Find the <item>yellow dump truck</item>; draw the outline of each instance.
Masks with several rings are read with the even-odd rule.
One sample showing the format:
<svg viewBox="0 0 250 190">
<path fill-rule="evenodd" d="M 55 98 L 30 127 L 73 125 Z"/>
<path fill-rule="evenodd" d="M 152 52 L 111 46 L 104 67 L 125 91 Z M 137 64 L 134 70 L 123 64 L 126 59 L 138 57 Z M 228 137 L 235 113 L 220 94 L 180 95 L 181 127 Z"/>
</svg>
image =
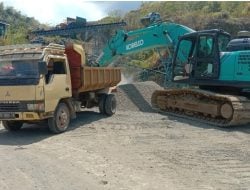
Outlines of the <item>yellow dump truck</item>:
<svg viewBox="0 0 250 190">
<path fill-rule="evenodd" d="M 116 110 L 116 102 L 115 95 L 111 92 L 115 91 L 116 85 L 121 81 L 121 71 L 119 68 L 105 67 L 89 67 L 85 65 L 85 54 L 82 46 L 74 44 L 69 44 L 65 46 L 54 44 L 50 44 L 46 46 L 31 44 L 24 44 L 26 45 L 0 46 L 0 118 L 5 129 L 11 131 L 21 129 L 24 123 L 31 123 L 43 121 L 47 121 L 50 130 L 54 133 L 60 133 L 65 131 L 68 127 L 71 119 L 76 117 L 76 112 L 82 111 L 85 108 L 99 107 L 100 113 L 110 116 L 114 114 Z"/>
</svg>

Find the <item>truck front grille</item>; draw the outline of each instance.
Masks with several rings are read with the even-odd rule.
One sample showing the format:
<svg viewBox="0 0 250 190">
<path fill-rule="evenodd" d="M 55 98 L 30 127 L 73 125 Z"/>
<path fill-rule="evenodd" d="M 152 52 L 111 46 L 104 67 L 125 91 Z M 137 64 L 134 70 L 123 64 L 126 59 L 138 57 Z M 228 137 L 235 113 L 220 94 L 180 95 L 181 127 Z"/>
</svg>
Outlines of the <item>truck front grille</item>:
<svg viewBox="0 0 250 190">
<path fill-rule="evenodd" d="M 5 102 L 7 103 L 0 102 L 0 112 L 7 112 L 11 111 L 16 112 L 21 111 L 25 111 L 27 110 L 26 105 L 19 102 L 20 103 L 15 103 Z"/>
</svg>

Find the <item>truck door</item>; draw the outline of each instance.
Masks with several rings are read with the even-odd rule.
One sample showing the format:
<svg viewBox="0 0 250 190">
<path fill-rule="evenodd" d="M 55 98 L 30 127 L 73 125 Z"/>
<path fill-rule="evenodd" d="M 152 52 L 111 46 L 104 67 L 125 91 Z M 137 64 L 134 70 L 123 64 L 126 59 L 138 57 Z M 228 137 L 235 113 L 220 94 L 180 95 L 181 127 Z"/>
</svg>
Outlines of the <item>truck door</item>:
<svg viewBox="0 0 250 190">
<path fill-rule="evenodd" d="M 49 57 L 48 62 L 48 72 L 46 76 L 45 77 L 45 108 L 46 112 L 53 111 L 54 111 L 60 99 L 70 97 L 72 96 L 70 75 L 67 62 L 66 59 L 53 57 Z"/>
<path fill-rule="evenodd" d="M 196 79 L 214 79 L 219 77 L 219 63 L 220 65 L 219 59 L 219 55 L 216 44 L 215 35 L 209 34 L 204 34 L 204 33 L 198 35 L 198 40 L 196 56 L 195 76 Z"/>
</svg>

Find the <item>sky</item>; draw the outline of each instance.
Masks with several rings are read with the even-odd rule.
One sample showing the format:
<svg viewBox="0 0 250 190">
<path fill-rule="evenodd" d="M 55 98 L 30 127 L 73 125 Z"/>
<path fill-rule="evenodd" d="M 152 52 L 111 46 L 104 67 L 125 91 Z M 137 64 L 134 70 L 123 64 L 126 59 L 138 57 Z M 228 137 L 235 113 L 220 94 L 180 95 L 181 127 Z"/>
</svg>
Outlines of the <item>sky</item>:
<svg viewBox="0 0 250 190">
<path fill-rule="evenodd" d="M 108 15 L 109 12 L 113 10 L 119 10 L 126 11 L 135 10 L 139 8 L 142 1 L 100 1 L 70 0 L 0 0 L 0 2 L 3 2 L 5 7 L 7 6 L 11 6 L 18 11 L 25 15 L 29 17 L 33 17 L 40 22 L 45 24 L 54 25 L 60 23 L 64 21 L 66 17 L 70 17 L 74 18 L 77 16 L 79 16 L 87 19 L 87 21 L 96 21 Z"/>
</svg>

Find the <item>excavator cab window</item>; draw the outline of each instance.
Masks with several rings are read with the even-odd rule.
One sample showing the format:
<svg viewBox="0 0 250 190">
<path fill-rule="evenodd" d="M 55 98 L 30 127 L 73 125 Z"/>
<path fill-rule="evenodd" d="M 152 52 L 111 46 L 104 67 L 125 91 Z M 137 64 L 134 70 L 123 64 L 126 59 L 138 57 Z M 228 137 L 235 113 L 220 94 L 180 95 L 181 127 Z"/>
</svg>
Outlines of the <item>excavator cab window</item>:
<svg viewBox="0 0 250 190">
<path fill-rule="evenodd" d="M 208 34 L 204 33 L 206 34 L 199 34 L 198 37 L 197 52 L 197 56 L 195 70 L 195 79 L 208 79 L 217 78 L 219 73 L 219 61 L 218 52 L 216 44 L 216 35 L 212 34 Z"/>
<path fill-rule="evenodd" d="M 198 53 L 198 57 L 208 57 L 212 55 L 213 51 L 213 40 L 212 36 L 200 36 L 199 39 Z"/>
<path fill-rule="evenodd" d="M 218 37 L 218 47 L 220 52 L 224 52 L 227 51 L 227 46 L 230 41 L 231 37 L 230 39 L 230 36 L 223 34 L 219 34 Z"/>
<path fill-rule="evenodd" d="M 193 75 L 193 71 L 194 65 L 193 60 L 195 49 L 195 38 L 184 38 L 179 42 L 174 61 L 173 68 L 173 80 L 175 81 L 179 81 L 188 80 Z"/>
</svg>

